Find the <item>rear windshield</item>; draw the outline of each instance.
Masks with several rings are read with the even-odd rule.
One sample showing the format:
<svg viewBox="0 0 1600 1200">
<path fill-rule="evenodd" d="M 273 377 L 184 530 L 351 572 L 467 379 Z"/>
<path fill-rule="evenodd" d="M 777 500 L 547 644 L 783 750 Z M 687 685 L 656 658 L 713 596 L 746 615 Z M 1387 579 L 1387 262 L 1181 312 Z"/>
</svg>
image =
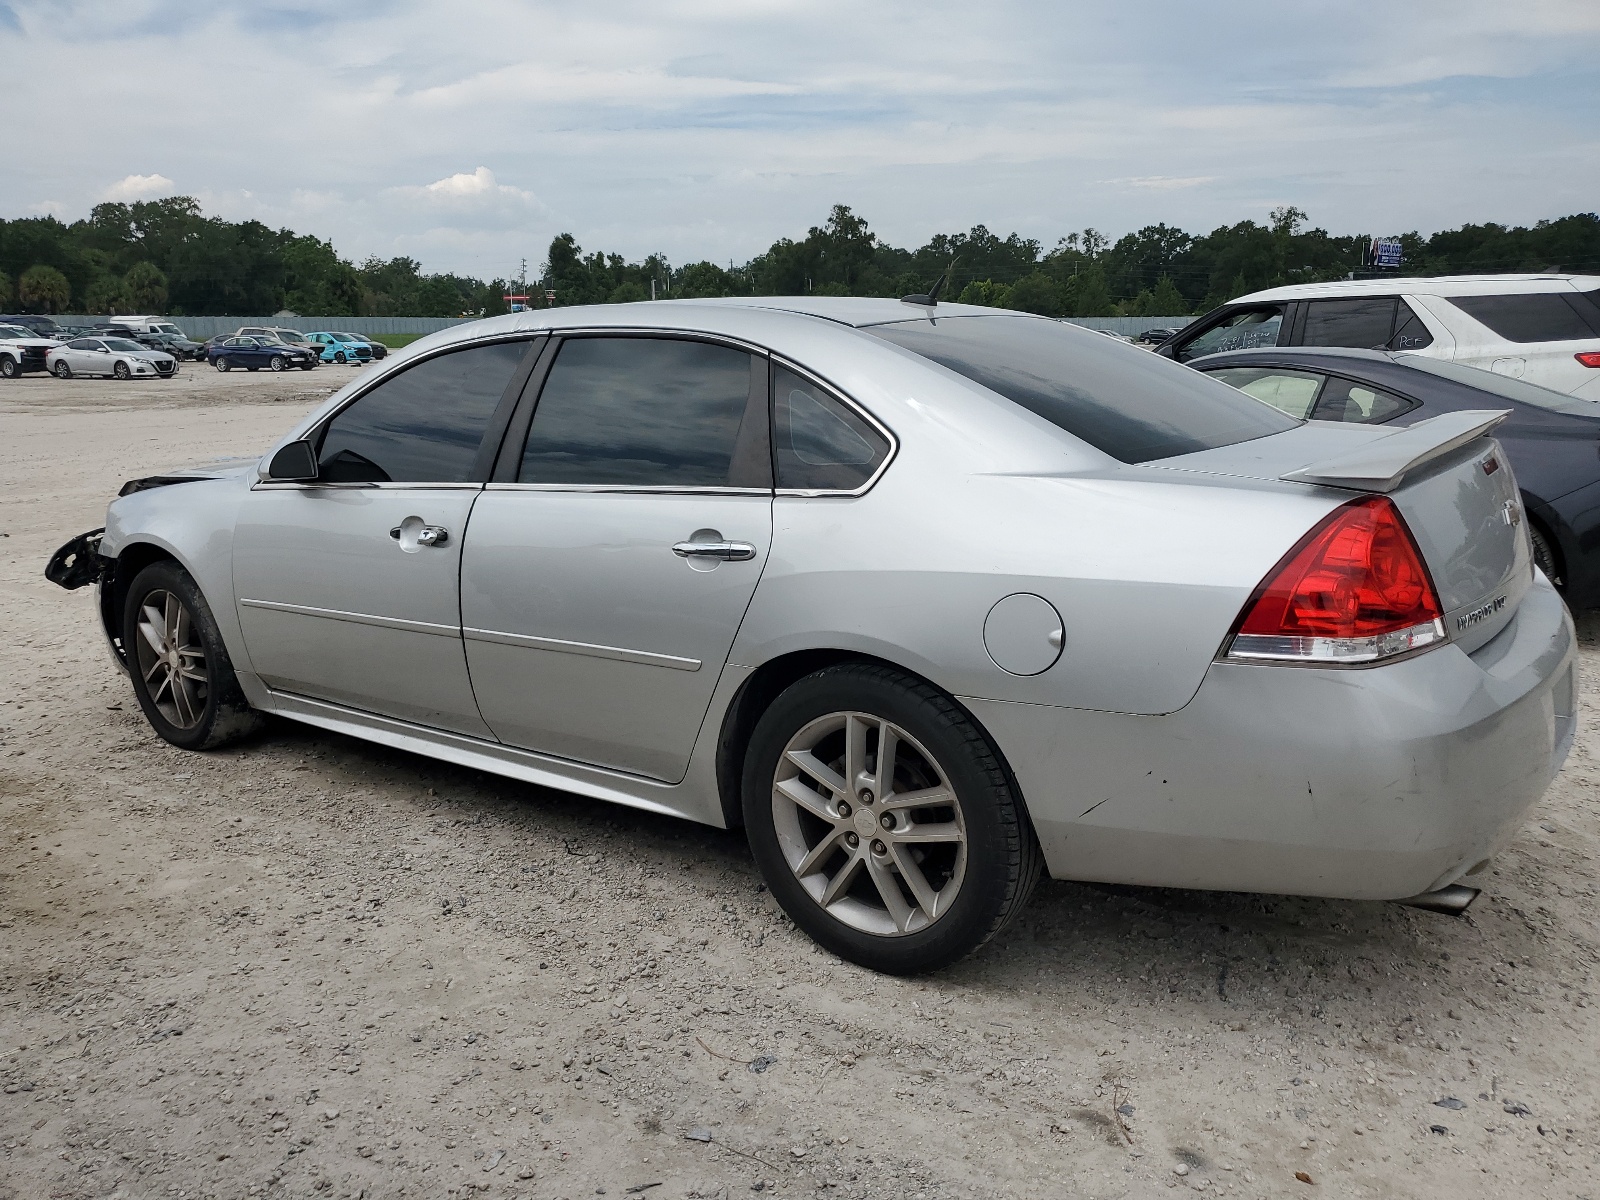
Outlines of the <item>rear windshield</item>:
<svg viewBox="0 0 1600 1200">
<path fill-rule="evenodd" d="M 1294 428 L 1301 423 L 1237 390 L 1148 351 L 1047 319 L 997 316 L 939 318 L 868 327 L 865 331 L 919 354 L 999 394 L 1122 462 L 1147 462 L 1259 438 Z"/>
<path fill-rule="evenodd" d="M 1600 405 L 1524 381 L 1477 368 L 1424 356 L 1399 355 L 1395 361 L 1413 369 L 1425 372 L 1507 399 L 1562 413 L 1600 416 Z"/>
<path fill-rule="evenodd" d="M 1509 341 L 1521 343 L 1588 340 L 1600 339 L 1600 314 L 1587 293 L 1552 291 L 1526 294 L 1449 297 L 1449 302 Z"/>
</svg>

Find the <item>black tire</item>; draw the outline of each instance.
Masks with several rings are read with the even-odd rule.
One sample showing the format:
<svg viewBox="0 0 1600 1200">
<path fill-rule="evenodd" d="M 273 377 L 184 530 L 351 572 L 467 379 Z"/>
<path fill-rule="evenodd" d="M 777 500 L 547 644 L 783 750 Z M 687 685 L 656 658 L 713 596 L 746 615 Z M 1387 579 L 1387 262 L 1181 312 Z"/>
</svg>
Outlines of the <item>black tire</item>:
<svg viewBox="0 0 1600 1200">
<path fill-rule="evenodd" d="M 197 751 L 216 748 L 258 730 L 265 718 L 248 706 L 211 611 L 190 574 L 170 560 L 153 563 L 137 574 L 127 592 L 122 615 L 123 641 L 136 697 L 150 724 L 161 737 L 178 748 Z M 140 629 L 141 617 L 153 606 L 167 613 L 170 601 L 180 605 L 187 620 L 184 634 L 198 650 L 198 655 L 163 656 Z M 187 673 L 182 680 L 184 703 L 168 678 L 172 672 L 162 664 L 175 661 L 188 664 L 191 671 L 199 670 L 203 679 Z"/>
<path fill-rule="evenodd" d="M 1557 557 L 1549 539 L 1536 523 L 1529 521 L 1529 531 L 1534 563 L 1558 589 L 1565 588 Z"/>
<path fill-rule="evenodd" d="M 338 364 L 344 364 L 347 360 L 345 353 L 342 351 L 337 351 L 333 357 L 333 361 Z"/>
<path fill-rule="evenodd" d="M 8 379 L 14 379 L 20 376 L 21 370 L 18 360 L 8 355 L 0 357 L 0 378 Z"/>
<path fill-rule="evenodd" d="M 219 356 L 214 363 L 215 369 L 220 372 L 225 373 L 231 370 L 231 364 L 225 356 Z"/>
<path fill-rule="evenodd" d="M 307 371 L 313 370 L 316 364 L 314 363 L 306 363 L 301 365 L 300 369 Z"/>
<path fill-rule="evenodd" d="M 114 364 L 113 373 L 114 377 L 120 381 L 127 381 L 131 376 L 131 370 L 127 363 L 120 361 Z"/>
<path fill-rule="evenodd" d="M 259 366 L 248 366 L 246 369 L 248 372 L 253 373 L 259 370 Z"/>
<path fill-rule="evenodd" d="M 1041 876 L 1042 854 L 1017 790 L 993 745 L 951 698 L 924 682 L 887 666 L 857 663 L 826 668 L 791 685 L 765 710 L 750 738 L 742 780 L 743 815 L 753 856 L 776 900 L 801 929 L 834 954 L 868 968 L 890 974 L 914 974 L 940 969 L 976 950 L 1005 928 L 1023 908 Z M 957 798 L 966 841 L 964 874 L 950 906 L 928 924 L 909 933 L 874 933 L 849 924 L 829 912 L 800 881 L 785 854 L 774 813 L 774 777 L 787 746 L 808 727 L 841 713 L 866 714 L 892 723 L 926 749 Z"/>
<path fill-rule="evenodd" d="M 52 369 L 53 373 L 58 379 L 65 380 L 72 378 L 73 374 L 69 364 L 63 360 L 58 360 Z"/>
<path fill-rule="evenodd" d="M 287 361 L 282 355 L 275 355 L 270 358 L 268 365 L 271 371 L 278 373 L 283 371 L 287 365 Z"/>
</svg>

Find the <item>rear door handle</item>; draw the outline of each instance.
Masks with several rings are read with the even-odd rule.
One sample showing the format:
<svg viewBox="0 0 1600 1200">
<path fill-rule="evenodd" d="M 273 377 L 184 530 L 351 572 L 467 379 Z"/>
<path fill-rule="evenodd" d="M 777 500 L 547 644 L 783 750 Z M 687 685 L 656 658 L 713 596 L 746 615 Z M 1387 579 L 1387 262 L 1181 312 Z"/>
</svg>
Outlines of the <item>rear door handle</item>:
<svg viewBox="0 0 1600 1200">
<path fill-rule="evenodd" d="M 727 561 L 744 561 L 753 559 L 756 555 L 756 547 L 749 543 L 726 541 L 686 541 L 675 544 L 672 548 L 674 553 L 680 557 L 701 557 L 714 558 Z"/>
</svg>

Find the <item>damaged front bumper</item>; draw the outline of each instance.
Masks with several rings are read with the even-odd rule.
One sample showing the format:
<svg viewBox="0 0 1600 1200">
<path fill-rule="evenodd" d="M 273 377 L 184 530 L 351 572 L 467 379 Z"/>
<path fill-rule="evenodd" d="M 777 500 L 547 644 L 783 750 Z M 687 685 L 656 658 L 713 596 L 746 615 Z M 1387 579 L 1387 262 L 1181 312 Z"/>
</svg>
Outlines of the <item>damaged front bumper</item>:
<svg viewBox="0 0 1600 1200">
<path fill-rule="evenodd" d="M 46 578 L 66 590 L 76 590 L 91 584 L 95 586 L 102 627 L 113 661 L 125 674 L 128 670 L 126 656 L 116 629 L 118 623 L 116 613 L 110 610 L 116 596 L 113 586 L 117 561 L 100 553 L 101 541 L 105 531 L 103 527 L 79 535 L 60 547 L 51 557 L 45 569 Z"/>
</svg>

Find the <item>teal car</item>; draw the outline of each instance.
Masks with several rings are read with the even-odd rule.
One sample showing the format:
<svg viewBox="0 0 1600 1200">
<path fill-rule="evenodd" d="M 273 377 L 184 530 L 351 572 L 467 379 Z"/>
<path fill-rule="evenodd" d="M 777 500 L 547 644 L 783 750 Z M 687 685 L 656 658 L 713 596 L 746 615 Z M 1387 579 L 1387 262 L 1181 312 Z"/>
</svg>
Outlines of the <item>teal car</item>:
<svg viewBox="0 0 1600 1200">
<path fill-rule="evenodd" d="M 372 350 L 369 344 L 346 333 L 330 332 L 314 332 L 307 335 L 307 341 L 321 347 L 321 362 L 342 364 L 353 362 L 366 363 L 372 360 Z"/>
</svg>

